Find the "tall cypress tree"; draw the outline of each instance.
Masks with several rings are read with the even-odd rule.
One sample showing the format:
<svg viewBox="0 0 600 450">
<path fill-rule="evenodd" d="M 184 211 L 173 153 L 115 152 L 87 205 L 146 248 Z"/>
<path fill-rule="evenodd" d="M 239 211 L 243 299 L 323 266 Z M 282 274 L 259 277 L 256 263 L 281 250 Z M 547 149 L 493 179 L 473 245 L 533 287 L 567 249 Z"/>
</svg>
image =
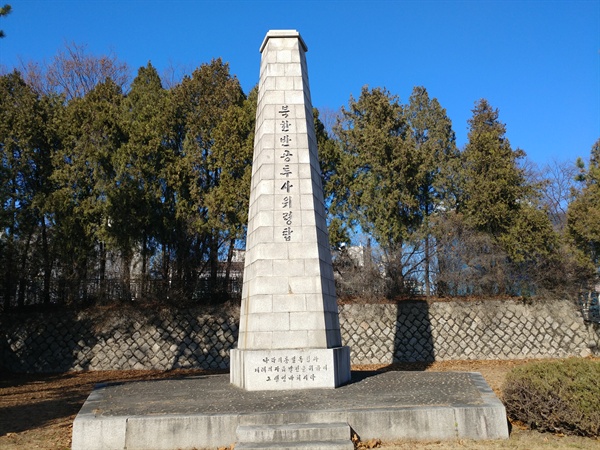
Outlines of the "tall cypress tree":
<svg viewBox="0 0 600 450">
<path fill-rule="evenodd" d="M 52 190 L 52 184 L 49 180 L 52 169 L 51 157 L 53 150 L 51 123 L 54 108 L 58 105 L 50 99 L 40 98 L 24 81 L 18 71 L 0 77 L 0 200 L 2 207 L 0 214 L 0 247 L 2 278 L 0 282 L 3 287 L 4 305 L 7 309 L 18 291 L 17 301 L 19 306 L 24 306 L 25 292 L 31 282 L 40 278 L 44 280 L 42 296 L 45 302 L 49 302 L 49 279 L 52 267 L 52 258 L 47 232 L 47 219 L 45 198 Z"/>
<path fill-rule="evenodd" d="M 171 91 L 171 113 L 174 119 L 172 138 L 170 145 L 176 155 L 175 164 L 171 169 L 167 181 L 176 198 L 175 219 L 183 232 L 176 235 L 175 246 L 176 278 L 184 286 L 189 287 L 193 285 L 197 273 L 208 266 L 213 284 L 217 277 L 219 253 L 224 241 L 224 228 L 212 219 L 207 197 L 212 190 L 219 186 L 222 172 L 215 162 L 216 155 L 214 147 L 217 129 L 228 113 L 229 108 L 235 105 L 240 106 L 245 98 L 238 80 L 229 73 L 229 66 L 220 59 L 216 59 L 207 64 L 203 64 Z"/>
<path fill-rule="evenodd" d="M 106 245 L 118 251 L 125 249 L 113 239 L 114 233 L 111 227 L 114 220 L 109 209 L 110 200 L 119 188 L 116 178 L 114 159 L 127 138 L 123 127 L 121 103 L 123 98 L 121 89 L 108 78 L 83 97 L 71 100 L 67 106 L 60 130 L 62 148 L 54 156 L 55 169 L 52 176 L 58 190 L 51 196 L 57 221 L 57 232 L 62 243 L 63 274 L 77 294 L 77 284 L 84 282 L 97 271 L 100 278 L 104 277 L 106 266 Z M 94 267 L 97 260 L 100 267 Z"/>
<path fill-rule="evenodd" d="M 396 96 L 383 89 L 376 88 L 372 90 L 364 87 L 358 100 L 351 98 L 347 109 L 343 107 L 341 121 L 335 128 L 344 156 L 339 160 L 346 165 L 340 172 L 343 176 L 339 184 L 345 192 L 345 206 L 349 220 L 358 223 L 363 231 L 373 236 L 382 252 L 382 262 L 385 266 L 388 293 L 392 295 L 409 287 L 408 279 L 415 266 L 410 260 L 412 249 L 405 253 L 405 246 L 411 236 L 419 227 L 422 222 L 418 198 L 420 184 L 419 173 L 419 158 L 408 136 L 410 132 L 403 107 Z"/>
<path fill-rule="evenodd" d="M 469 121 L 470 128 L 467 145 L 463 153 L 464 183 L 459 205 L 459 209 L 465 216 L 469 223 L 477 229 L 497 236 L 507 231 L 519 207 L 519 202 L 530 194 L 530 188 L 526 184 L 524 173 L 518 166 L 518 161 L 524 157 L 524 152 L 518 149 L 513 150 L 506 136 L 506 126 L 498 120 L 499 113 L 483 98 L 475 104 L 472 117 Z"/>
<path fill-rule="evenodd" d="M 161 209 L 163 193 L 162 169 L 167 162 L 164 140 L 168 133 L 164 116 L 167 94 L 163 88 L 156 69 L 149 63 L 146 67 L 140 68 L 128 94 L 122 103 L 123 115 L 123 126 L 127 139 L 114 155 L 115 179 L 119 189 L 113 190 L 109 200 L 109 214 L 114 224 L 109 229 L 110 238 L 122 252 L 125 271 L 123 275 L 125 283 L 129 283 L 129 268 L 134 255 L 141 255 L 141 266 L 137 275 L 142 275 L 142 282 L 146 278 L 150 253 L 158 238 L 164 220 Z"/>
<path fill-rule="evenodd" d="M 435 244 L 432 238 L 431 217 L 441 210 L 449 210 L 454 208 L 456 201 L 456 191 L 457 185 L 456 172 L 459 162 L 459 153 L 455 143 L 455 135 L 452 129 L 452 124 L 445 111 L 436 99 L 430 99 L 425 87 L 415 87 L 406 108 L 406 115 L 410 130 L 410 137 L 418 162 L 419 169 L 417 177 L 419 184 L 417 191 L 417 196 L 421 221 L 421 232 L 423 243 L 423 275 L 425 294 L 429 296 L 431 292 L 432 273 L 434 262 Z"/>
<path fill-rule="evenodd" d="M 233 104 L 225 112 L 222 119 L 215 129 L 212 156 L 209 161 L 209 169 L 214 172 L 218 172 L 218 183 L 209 189 L 206 196 L 208 215 L 209 228 L 220 234 L 226 250 L 226 256 L 225 283 L 229 280 L 233 255 L 238 241 L 243 240 L 245 236 L 249 203 L 254 137 L 255 120 L 257 104 L 258 91 L 255 87 L 241 105 Z"/>
<path fill-rule="evenodd" d="M 504 251 L 508 260 L 504 261 L 501 256 L 497 263 L 505 265 L 505 277 L 507 286 L 495 286 L 499 293 L 507 289 L 513 293 L 525 289 L 519 280 L 524 280 L 524 284 L 533 283 L 531 268 L 548 260 L 557 251 L 558 237 L 553 229 L 546 211 L 541 205 L 540 196 L 541 185 L 528 181 L 523 170 L 518 161 L 526 156 L 521 149 L 513 150 L 505 135 L 507 127 L 498 120 L 499 113 L 484 99 L 477 102 L 473 111 L 473 116 L 469 121 L 470 126 L 469 141 L 463 153 L 463 185 L 459 199 L 458 209 L 464 216 L 467 225 L 492 237 L 494 242 Z"/>
<path fill-rule="evenodd" d="M 583 188 L 575 199 L 569 206 L 567 214 L 567 228 L 570 235 L 574 240 L 579 249 L 581 249 L 593 263 L 598 271 L 600 265 L 600 139 L 592 146 L 589 164 L 587 171 L 581 159 L 577 162 L 582 172 L 578 178 L 584 184 Z"/>
</svg>

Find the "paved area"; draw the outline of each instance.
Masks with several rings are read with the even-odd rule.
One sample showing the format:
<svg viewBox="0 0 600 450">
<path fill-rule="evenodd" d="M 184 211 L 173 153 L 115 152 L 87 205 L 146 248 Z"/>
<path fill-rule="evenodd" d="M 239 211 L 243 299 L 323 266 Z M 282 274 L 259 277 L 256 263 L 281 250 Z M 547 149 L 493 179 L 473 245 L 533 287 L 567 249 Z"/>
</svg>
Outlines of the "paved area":
<svg viewBox="0 0 600 450">
<path fill-rule="evenodd" d="M 353 374 L 352 383 L 337 389 L 327 389 L 280 391 L 258 391 L 250 392 L 239 389 L 229 383 L 229 375 L 212 375 L 181 379 L 124 383 L 104 386 L 99 388 L 103 395 L 100 403 L 96 405 L 95 414 L 109 416 L 167 414 L 223 414 L 227 413 L 244 414 L 260 412 L 319 410 L 341 410 L 392 407 L 482 405 L 485 401 L 480 390 L 482 380 L 479 374 L 443 372 L 389 372 L 377 374 L 366 374 L 361 372 Z"/>
<path fill-rule="evenodd" d="M 91 393 L 74 422 L 72 450 L 151 449 L 158 450 L 211 448 L 230 445 L 237 441 L 236 432 L 239 426 L 286 424 L 317 424 L 346 423 L 363 439 L 379 438 L 384 440 L 407 439 L 496 439 L 509 437 L 505 408 L 479 373 L 465 372 L 407 372 L 395 371 L 383 373 L 354 372 L 350 384 L 336 389 L 246 391 L 230 384 L 229 375 L 212 375 L 187 378 L 100 385 Z"/>
</svg>

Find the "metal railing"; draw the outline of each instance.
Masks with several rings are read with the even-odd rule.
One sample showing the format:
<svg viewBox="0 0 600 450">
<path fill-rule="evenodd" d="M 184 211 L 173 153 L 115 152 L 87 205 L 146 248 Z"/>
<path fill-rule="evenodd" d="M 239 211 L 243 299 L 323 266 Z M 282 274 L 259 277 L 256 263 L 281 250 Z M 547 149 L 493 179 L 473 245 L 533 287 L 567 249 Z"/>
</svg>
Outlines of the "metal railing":
<svg viewBox="0 0 600 450">
<path fill-rule="evenodd" d="M 208 278 L 199 278 L 190 283 L 176 283 L 169 280 L 132 278 L 129 283 L 125 283 L 120 279 L 105 279 L 67 280 L 63 279 L 51 280 L 48 290 L 44 289 L 42 280 L 32 280 L 23 286 L 19 286 L 11 296 L 9 302 L 5 302 L 6 292 L 0 289 L 0 310 L 8 303 L 9 309 L 13 309 L 21 305 L 26 306 L 45 305 L 62 305 L 95 302 L 134 301 L 148 300 L 160 302 L 165 301 L 189 303 L 241 298 L 242 282 L 242 277 L 231 277 L 227 279 L 220 275 L 215 281 Z"/>
</svg>

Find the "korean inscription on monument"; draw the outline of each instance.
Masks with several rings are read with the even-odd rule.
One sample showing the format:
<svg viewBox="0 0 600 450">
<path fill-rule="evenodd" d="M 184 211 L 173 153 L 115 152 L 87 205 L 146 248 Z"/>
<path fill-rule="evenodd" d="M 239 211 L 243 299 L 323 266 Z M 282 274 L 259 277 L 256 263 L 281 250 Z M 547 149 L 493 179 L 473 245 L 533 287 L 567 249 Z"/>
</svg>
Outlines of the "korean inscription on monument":
<svg viewBox="0 0 600 450">
<path fill-rule="evenodd" d="M 281 105 L 278 113 L 280 117 L 279 129 L 281 133 L 279 141 L 281 145 L 281 151 L 280 158 L 283 164 L 280 174 L 285 179 L 280 189 L 286 193 L 281 203 L 282 211 L 282 220 L 284 227 L 282 231 L 282 236 L 285 241 L 291 241 L 293 231 L 292 227 L 293 221 L 292 201 L 293 195 L 292 196 L 294 186 L 290 180 L 290 176 L 293 175 L 290 164 L 294 155 L 291 151 L 290 144 L 292 140 L 290 136 L 290 131 L 293 126 L 290 116 L 290 110 L 288 105 Z"/>
<path fill-rule="evenodd" d="M 329 369 L 328 364 L 321 361 L 319 357 L 315 355 L 297 354 L 292 354 L 276 357 L 265 357 L 261 360 L 261 364 L 254 368 L 254 372 L 261 375 L 266 383 L 309 382 L 314 381 L 318 379 L 319 375 L 324 375 Z"/>
</svg>

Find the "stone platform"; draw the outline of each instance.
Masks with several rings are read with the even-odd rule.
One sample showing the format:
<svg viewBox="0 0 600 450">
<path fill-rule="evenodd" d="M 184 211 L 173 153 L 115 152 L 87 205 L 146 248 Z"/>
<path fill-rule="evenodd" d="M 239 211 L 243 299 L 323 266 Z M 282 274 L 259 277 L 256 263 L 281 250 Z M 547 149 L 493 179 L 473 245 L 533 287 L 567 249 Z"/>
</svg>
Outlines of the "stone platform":
<svg viewBox="0 0 600 450">
<path fill-rule="evenodd" d="M 337 389 L 321 389 L 262 391 L 246 391 L 229 384 L 229 375 L 212 375 L 166 380 L 100 385 L 92 392 L 74 421 L 72 450 L 145 449 L 195 449 L 228 446 L 236 442 L 236 432 L 239 426 L 275 424 L 348 423 L 362 440 L 377 438 L 384 440 L 411 439 L 498 439 L 509 438 L 505 408 L 479 373 L 445 372 L 388 372 L 384 373 L 352 372 L 352 383 Z"/>
</svg>

